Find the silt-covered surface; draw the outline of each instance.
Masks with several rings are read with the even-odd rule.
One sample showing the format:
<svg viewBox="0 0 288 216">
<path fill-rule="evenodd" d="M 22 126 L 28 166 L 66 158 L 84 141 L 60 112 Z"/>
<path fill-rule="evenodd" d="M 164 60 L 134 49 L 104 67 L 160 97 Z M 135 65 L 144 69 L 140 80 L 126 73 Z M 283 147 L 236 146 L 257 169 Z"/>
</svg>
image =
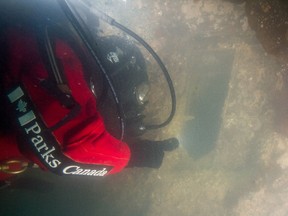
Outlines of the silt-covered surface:
<svg viewBox="0 0 288 216">
<path fill-rule="evenodd" d="M 180 147 L 175 151 L 166 153 L 162 167 L 158 170 L 143 168 L 126 169 L 122 173 L 100 180 L 59 177 L 39 171 L 31 171 L 19 177 L 12 187 L 4 190 L 1 199 L 10 202 L 0 210 L 5 215 L 136 215 L 150 216 L 173 215 L 185 216 L 196 215 L 262 215 L 271 215 L 284 216 L 288 211 L 287 203 L 288 167 L 287 108 L 288 110 L 286 75 L 288 67 L 284 59 L 279 60 L 264 49 L 249 24 L 244 4 L 236 4 L 219 0 L 178 0 L 148 0 L 103 0 L 90 2 L 144 38 L 159 55 L 169 71 L 175 87 L 177 99 L 177 113 L 171 124 L 165 128 L 147 133 L 145 137 L 153 139 L 162 139 L 174 136 L 180 140 Z M 157 110 L 164 110 L 163 115 L 169 113 L 169 93 L 160 71 L 149 73 L 153 85 L 150 97 L 149 111 L 153 114 L 151 119 L 160 118 Z"/>
</svg>

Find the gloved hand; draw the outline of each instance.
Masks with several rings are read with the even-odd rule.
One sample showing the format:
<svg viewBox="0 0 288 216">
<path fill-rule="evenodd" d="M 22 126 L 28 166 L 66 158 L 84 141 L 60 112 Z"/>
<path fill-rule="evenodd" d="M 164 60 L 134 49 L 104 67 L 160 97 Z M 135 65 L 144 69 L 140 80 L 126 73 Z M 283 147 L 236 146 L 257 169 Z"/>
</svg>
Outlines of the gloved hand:
<svg viewBox="0 0 288 216">
<path fill-rule="evenodd" d="M 164 151 L 171 151 L 175 149 L 179 146 L 179 141 L 175 138 L 170 138 L 170 139 L 159 141 L 141 140 L 129 146 L 130 148 L 131 153 L 131 157 L 127 167 L 143 167 L 158 168 L 161 166 L 163 159 L 164 155 Z"/>
</svg>

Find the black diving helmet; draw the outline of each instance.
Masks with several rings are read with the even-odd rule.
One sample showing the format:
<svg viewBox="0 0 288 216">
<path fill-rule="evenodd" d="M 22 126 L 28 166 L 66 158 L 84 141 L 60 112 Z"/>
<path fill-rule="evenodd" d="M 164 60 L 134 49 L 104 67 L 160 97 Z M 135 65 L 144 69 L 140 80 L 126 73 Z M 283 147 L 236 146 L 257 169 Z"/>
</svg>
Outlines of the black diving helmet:
<svg viewBox="0 0 288 216">
<path fill-rule="evenodd" d="M 91 90 L 97 99 L 97 103 L 98 109 L 102 116 L 108 131 L 117 138 L 122 138 L 141 135 L 145 132 L 145 127 L 143 122 L 144 118 L 143 112 L 147 103 L 147 95 L 149 91 L 149 84 L 145 60 L 140 50 L 133 40 L 115 33 L 111 35 L 104 34 L 106 26 L 82 1 L 76 0 L 58 0 L 60 7 L 64 13 L 65 17 L 60 16 L 60 18 L 48 14 L 46 19 L 47 25 L 46 30 L 42 30 L 44 36 L 41 38 L 47 38 L 48 44 L 53 42 L 54 38 L 63 37 L 75 51 L 79 59 L 83 65 L 86 79 L 90 86 Z M 44 53 L 48 53 L 49 59 L 53 59 L 53 50 L 48 52 L 46 49 L 47 45 L 44 45 Z M 61 74 L 61 66 L 58 61 L 55 66 Z M 47 63 L 52 65 L 53 61 Z"/>
<path fill-rule="evenodd" d="M 168 72 L 165 66 L 159 57 L 151 47 L 139 36 L 99 10 L 92 5 L 87 4 L 79 0 L 57 0 L 61 8 L 85 46 L 100 69 L 100 74 L 96 71 L 89 75 L 89 79 L 91 90 L 97 98 L 98 107 L 100 112 L 103 117 L 107 130 L 113 135 L 118 138 L 124 139 L 128 137 L 142 135 L 148 129 L 157 129 L 168 125 L 171 121 L 175 113 L 176 107 L 176 99 L 173 84 Z M 156 61 L 160 67 L 167 82 L 170 91 L 171 99 L 171 111 L 166 120 L 158 124 L 150 125 L 144 124 L 144 111 L 148 102 L 149 82 L 145 60 L 139 47 L 147 50 Z M 105 25 L 109 27 L 105 33 Z"/>
</svg>

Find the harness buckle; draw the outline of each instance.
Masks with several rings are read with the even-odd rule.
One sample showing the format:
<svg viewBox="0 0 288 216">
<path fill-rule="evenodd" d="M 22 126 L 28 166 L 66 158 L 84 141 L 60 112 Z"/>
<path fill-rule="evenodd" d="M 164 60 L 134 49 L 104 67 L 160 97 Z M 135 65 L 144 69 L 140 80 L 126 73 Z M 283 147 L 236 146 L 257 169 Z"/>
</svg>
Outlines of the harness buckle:
<svg viewBox="0 0 288 216">
<path fill-rule="evenodd" d="M 23 161 L 15 159 L 10 159 L 12 160 L 7 160 L 1 163 L 0 164 L 0 172 L 3 172 L 9 174 L 19 174 L 23 172 L 28 168 L 29 164 L 28 162 Z"/>
</svg>

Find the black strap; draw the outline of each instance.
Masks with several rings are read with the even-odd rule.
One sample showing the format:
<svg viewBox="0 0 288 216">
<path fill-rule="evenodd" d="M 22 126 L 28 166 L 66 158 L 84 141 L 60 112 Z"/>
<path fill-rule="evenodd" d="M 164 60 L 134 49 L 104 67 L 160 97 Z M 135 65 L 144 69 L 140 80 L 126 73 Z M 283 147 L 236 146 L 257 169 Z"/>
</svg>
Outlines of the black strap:
<svg viewBox="0 0 288 216">
<path fill-rule="evenodd" d="M 65 94 L 56 87 L 54 83 L 48 80 L 45 80 L 41 82 L 41 86 L 47 90 L 51 95 L 59 101 L 60 101 L 62 105 L 63 105 L 67 108 L 70 109 L 70 112 L 62 119 L 54 125 L 52 127 L 48 128 L 53 131 L 59 128 L 65 124 L 67 123 L 78 115 L 81 109 L 81 107 L 73 98 L 70 94 Z"/>
<path fill-rule="evenodd" d="M 71 120 L 78 115 L 81 109 L 80 105 L 75 101 L 71 93 L 71 91 L 67 83 L 65 74 L 61 66 L 61 62 L 58 61 L 54 53 L 53 43 L 49 35 L 48 31 L 49 25 L 39 26 L 37 33 L 38 42 L 41 54 L 42 54 L 45 67 L 48 72 L 48 79 L 41 82 L 41 86 L 44 88 L 65 107 L 71 110 L 67 116 L 66 116 L 57 123 L 50 128 L 52 131 L 57 129 L 65 124 Z"/>
<path fill-rule="evenodd" d="M 110 166 L 93 164 L 79 163 L 71 159 L 64 154 L 63 153 L 60 145 L 52 133 L 50 129 L 47 128 L 38 113 L 28 94 L 25 90 L 24 86 L 20 85 L 10 89 L 7 95 L 11 110 L 15 118 L 15 125 L 21 136 L 18 137 L 20 148 L 30 149 L 48 170 L 60 175 L 74 175 L 97 176 L 105 176 L 113 168 Z"/>
</svg>

